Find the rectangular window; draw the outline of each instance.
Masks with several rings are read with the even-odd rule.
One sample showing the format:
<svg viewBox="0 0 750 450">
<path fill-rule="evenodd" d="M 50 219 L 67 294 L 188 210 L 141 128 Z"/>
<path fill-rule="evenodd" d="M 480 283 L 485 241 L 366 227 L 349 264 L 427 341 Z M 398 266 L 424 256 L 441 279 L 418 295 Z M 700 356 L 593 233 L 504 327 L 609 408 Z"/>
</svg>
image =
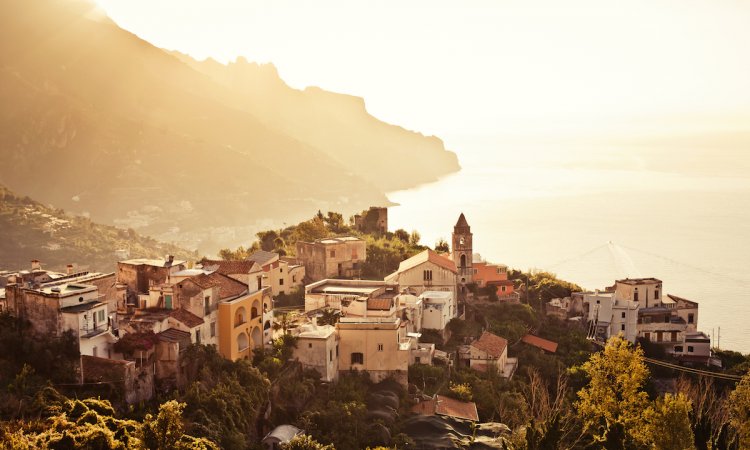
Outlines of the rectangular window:
<svg viewBox="0 0 750 450">
<path fill-rule="evenodd" d="M 502 286 L 501 288 L 501 292 L 506 292 L 506 286 Z"/>
<path fill-rule="evenodd" d="M 625 324 L 621 324 L 621 331 L 625 331 Z"/>
<path fill-rule="evenodd" d="M 659 290 L 657 289 L 656 288 L 654 298 L 658 300 L 659 298 Z"/>
<path fill-rule="evenodd" d="M 284 285 L 284 279 L 282 278 L 283 279 L 279 279 L 279 285 L 282 286 Z"/>
<path fill-rule="evenodd" d="M 329 350 L 329 362 L 332 362 L 333 358 L 333 350 Z"/>
<path fill-rule="evenodd" d="M 172 295 L 165 295 L 165 308 L 168 309 L 172 309 Z"/>
<path fill-rule="evenodd" d="M 415 357 L 415 363 L 421 363 L 421 358 L 419 357 Z"/>
<path fill-rule="evenodd" d="M 694 322 L 694 315 L 695 314 L 692 313 L 688 314 L 688 322 L 689 324 L 693 324 Z"/>
<path fill-rule="evenodd" d="M 308 348 L 312 348 L 312 343 L 308 343 Z"/>
<path fill-rule="evenodd" d="M 378 344 L 378 351 L 382 352 L 384 349 L 384 344 Z"/>
<path fill-rule="evenodd" d="M 100 310 L 99 312 L 98 310 L 99 318 L 99 322 L 104 322 L 105 320 L 105 312 L 104 310 Z"/>
<path fill-rule="evenodd" d="M 196 331 L 196 344 L 201 344 L 201 331 L 202 330 L 198 329 Z"/>
<path fill-rule="evenodd" d="M 688 353 L 693 353 L 694 351 L 694 347 L 692 346 L 688 346 L 687 349 Z"/>
<path fill-rule="evenodd" d="M 216 323 L 215 321 L 210 323 L 210 335 L 211 337 L 215 337 L 216 335 Z"/>
<path fill-rule="evenodd" d="M 433 275 L 432 270 L 424 270 L 423 273 L 423 280 L 426 281 L 430 281 L 433 279 Z"/>
<path fill-rule="evenodd" d="M 334 258 L 335 256 L 335 250 L 331 250 L 329 254 L 331 258 Z"/>
<path fill-rule="evenodd" d="M 683 351 L 683 346 L 675 346 L 674 348 L 674 352 L 677 353 L 682 353 Z"/>
<path fill-rule="evenodd" d="M 356 352 L 351 354 L 351 364 L 363 364 L 364 358 L 364 357 L 363 353 Z"/>
<path fill-rule="evenodd" d="M 622 312 L 621 314 L 621 318 L 625 319 L 626 317 L 626 312 Z"/>
<path fill-rule="evenodd" d="M 204 315 L 209 315 L 210 313 L 210 296 L 206 296 L 204 299 Z"/>
</svg>

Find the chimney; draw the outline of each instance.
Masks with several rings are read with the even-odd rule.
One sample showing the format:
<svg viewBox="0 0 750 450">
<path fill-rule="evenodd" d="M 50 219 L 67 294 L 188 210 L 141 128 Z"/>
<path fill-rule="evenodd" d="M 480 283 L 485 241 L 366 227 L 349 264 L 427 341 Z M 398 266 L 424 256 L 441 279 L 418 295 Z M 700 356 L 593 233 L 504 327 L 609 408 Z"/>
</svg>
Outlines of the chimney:
<svg viewBox="0 0 750 450">
<path fill-rule="evenodd" d="M 170 267 L 172 264 L 174 260 L 174 256 L 170 254 L 169 254 L 165 256 L 165 260 L 166 260 L 165 266 Z"/>
<path fill-rule="evenodd" d="M 66 270 L 67 275 L 72 275 L 74 272 L 74 265 L 72 264 L 67 264 L 66 269 Z"/>
<path fill-rule="evenodd" d="M 31 261 L 31 269 L 34 270 L 41 270 L 41 264 L 39 260 L 34 259 L 34 260 Z"/>
</svg>

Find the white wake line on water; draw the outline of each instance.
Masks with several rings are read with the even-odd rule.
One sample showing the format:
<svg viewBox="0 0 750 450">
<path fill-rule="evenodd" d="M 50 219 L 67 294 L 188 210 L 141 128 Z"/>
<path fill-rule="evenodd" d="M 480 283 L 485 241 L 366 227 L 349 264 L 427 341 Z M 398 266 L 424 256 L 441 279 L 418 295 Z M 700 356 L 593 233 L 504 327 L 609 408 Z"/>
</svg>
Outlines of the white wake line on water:
<svg viewBox="0 0 750 450">
<path fill-rule="evenodd" d="M 557 262 L 557 263 L 547 266 L 547 270 L 554 270 L 562 267 L 574 262 L 585 259 L 597 253 L 602 249 L 607 248 L 618 269 L 628 277 L 642 277 L 641 273 L 626 250 L 632 251 L 663 260 L 671 264 L 681 266 L 691 270 L 725 279 L 746 288 L 750 280 L 745 280 L 722 273 L 715 270 L 679 261 L 673 258 L 647 251 L 642 250 L 627 246 L 621 246 L 609 240 L 607 243 L 600 245 L 575 256 Z"/>
</svg>

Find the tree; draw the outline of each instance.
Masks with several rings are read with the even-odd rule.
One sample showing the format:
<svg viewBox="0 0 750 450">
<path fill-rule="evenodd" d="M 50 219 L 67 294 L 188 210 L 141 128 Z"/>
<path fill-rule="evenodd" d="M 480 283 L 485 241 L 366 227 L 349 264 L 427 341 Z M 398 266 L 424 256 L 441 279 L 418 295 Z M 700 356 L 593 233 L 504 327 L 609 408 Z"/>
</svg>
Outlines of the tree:
<svg viewBox="0 0 750 450">
<path fill-rule="evenodd" d="M 472 400 L 472 391 L 471 387 L 468 383 L 464 383 L 458 384 L 450 383 L 450 396 L 462 401 L 467 401 L 467 402 Z"/>
<path fill-rule="evenodd" d="M 413 230 L 410 236 L 409 242 L 411 246 L 418 246 L 421 238 L 421 235 L 415 230 Z"/>
<path fill-rule="evenodd" d="M 739 447 L 745 449 L 750 447 L 750 371 L 743 376 L 743 377 L 735 389 L 729 397 L 730 423 L 736 431 L 739 441 Z"/>
<path fill-rule="evenodd" d="M 435 245 L 435 251 L 441 253 L 448 253 L 450 250 L 449 245 L 445 239 L 441 238 L 440 238 Z"/>
<path fill-rule="evenodd" d="M 312 219 L 298 224 L 295 229 L 296 241 L 301 241 L 310 242 L 328 236 L 329 232 L 322 218 L 316 217 Z"/>
<path fill-rule="evenodd" d="M 298 435 L 293 438 L 288 442 L 280 444 L 280 450 L 335 450 L 334 445 L 325 445 L 321 444 L 314 440 L 311 436 L 305 435 Z"/>
<path fill-rule="evenodd" d="M 649 434 L 655 450 L 680 450 L 693 449 L 693 435 L 689 415 L 691 411 L 690 401 L 682 394 L 674 395 L 668 394 L 657 399 L 654 408 L 645 411 L 649 425 Z"/>
<path fill-rule="evenodd" d="M 185 404 L 172 400 L 161 405 L 157 416 L 147 415 L 142 428 L 143 441 L 146 447 L 153 450 L 168 450 L 177 448 L 184 433 L 184 426 L 182 420 L 182 414 Z"/>
<path fill-rule="evenodd" d="M 644 446 L 648 440 L 644 413 L 649 406 L 648 394 L 641 389 L 650 374 L 644 362 L 641 349 L 632 347 L 629 342 L 619 337 L 613 337 L 607 343 L 604 350 L 593 355 L 582 367 L 589 379 L 589 384 L 578 392 L 579 401 L 575 404 L 579 415 L 584 424 L 584 428 L 595 440 L 608 449 L 638 448 Z"/>
<path fill-rule="evenodd" d="M 279 239 L 280 237 L 276 231 L 272 230 L 262 231 L 256 234 L 259 240 L 261 249 L 265 251 L 273 251 L 276 247 L 276 239 Z"/>
<path fill-rule="evenodd" d="M 347 227 L 345 226 L 342 214 L 335 212 L 328 211 L 327 216 L 323 219 L 330 231 L 334 233 L 341 233 L 346 231 Z"/>
<path fill-rule="evenodd" d="M 405 243 L 409 243 L 410 239 L 410 235 L 406 230 L 402 229 L 398 229 L 394 232 L 394 236 L 400 240 Z"/>
<path fill-rule="evenodd" d="M 317 320 L 320 325 L 334 325 L 338 322 L 340 313 L 332 308 L 327 308 L 322 311 L 321 316 Z"/>
</svg>

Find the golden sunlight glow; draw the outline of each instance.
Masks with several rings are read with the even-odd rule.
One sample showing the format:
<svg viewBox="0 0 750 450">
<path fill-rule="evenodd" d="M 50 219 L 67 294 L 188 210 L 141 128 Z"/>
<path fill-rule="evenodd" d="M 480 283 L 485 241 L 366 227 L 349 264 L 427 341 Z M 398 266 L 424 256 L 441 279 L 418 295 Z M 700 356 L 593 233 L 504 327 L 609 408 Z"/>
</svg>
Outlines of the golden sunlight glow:
<svg viewBox="0 0 750 450">
<path fill-rule="evenodd" d="M 440 136 L 487 135 L 525 130 L 616 129 L 625 123 L 685 125 L 738 118 L 750 112 L 750 90 L 746 88 L 750 65 L 747 51 L 750 40 L 750 4 L 725 1 L 513 1 L 374 1 L 331 0 L 313 2 L 279 1 L 98 0 L 100 4 L 118 24 L 160 47 L 179 50 L 199 58 L 212 57 L 225 63 L 240 55 L 257 62 L 273 62 L 289 85 L 300 88 L 311 85 L 365 97 L 370 112 L 387 121 Z"/>
</svg>

